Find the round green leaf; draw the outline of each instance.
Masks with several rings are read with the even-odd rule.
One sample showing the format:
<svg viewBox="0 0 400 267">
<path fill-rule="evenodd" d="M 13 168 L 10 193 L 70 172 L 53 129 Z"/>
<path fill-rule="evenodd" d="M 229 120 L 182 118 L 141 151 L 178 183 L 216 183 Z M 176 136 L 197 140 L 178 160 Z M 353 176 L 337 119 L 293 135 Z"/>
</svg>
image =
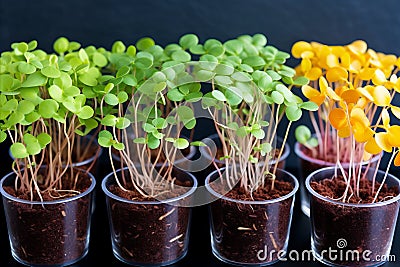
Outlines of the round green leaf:
<svg viewBox="0 0 400 267">
<path fill-rule="evenodd" d="M 71 86 L 67 88 L 63 91 L 63 93 L 65 96 L 69 96 L 74 97 L 80 94 L 80 89 L 78 87 L 74 86 Z"/>
<path fill-rule="evenodd" d="M 265 137 L 265 133 L 264 130 L 260 129 L 255 129 L 251 131 L 251 134 L 258 139 L 262 139 Z"/>
<path fill-rule="evenodd" d="M 319 107 L 317 104 L 311 101 L 306 101 L 308 102 L 304 102 L 299 105 L 300 108 L 303 109 L 310 111 L 317 111 Z"/>
<path fill-rule="evenodd" d="M 79 118 L 82 119 L 86 120 L 90 118 L 94 115 L 94 111 L 92 107 L 88 106 L 83 106 L 82 108 L 77 115 L 78 115 Z"/>
<path fill-rule="evenodd" d="M 123 150 L 125 149 L 125 145 L 123 143 L 117 142 L 112 144 L 113 148 L 117 149 L 118 150 Z"/>
<path fill-rule="evenodd" d="M 39 72 L 36 72 L 28 76 L 28 78 L 22 83 L 21 87 L 35 87 L 44 85 L 47 81 L 47 77 L 43 75 Z"/>
<path fill-rule="evenodd" d="M 29 156 L 29 155 L 26 148 L 24 144 L 17 142 L 19 143 L 14 143 L 10 146 L 10 150 L 13 157 L 17 159 L 20 158 L 25 158 Z"/>
<path fill-rule="evenodd" d="M 179 149 L 184 149 L 188 147 L 189 147 L 189 143 L 188 140 L 187 140 L 183 138 L 177 138 L 174 142 L 174 146 Z"/>
<path fill-rule="evenodd" d="M 179 41 L 180 46 L 184 49 L 189 49 L 197 45 L 199 41 L 198 37 L 194 34 L 187 34 L 183 36 L 182 36 Z"/>
<path fill-rule="evenodd" d="M 0 131 L 0 143 L 4 142 L 7 138 L 7 134 L 3 131 Z"/>
<path fill-rule="evenodd" d="M 153 134 L 148 134 L 148 138 L 147 143 L 150 149 L 155 149 L 159 147 L 160 143 L 161 143 L 159 139 L 153 136 Z"/>
<path fill-rule="evenodd" d="M 59 37 L 55 42 L 54 41 L 53 48 L 57 53 L 62 54 L 67 51 L 68 51 L 69 46 L 69 42 L 67 38 L 63 37 Z"/>
<path fill-rule="evenodd" d="M 130 123 L 130 120 L 124 117 L 121 117 L 117 118 L 115 126 L 116 126 L 116 128 L 120 129 L 124 129 L 128 127 L 129 127 Z"/>
<path fill-rule="evenodd" d="M 137 49 L 141 51 L 143 51 L 155 45 L 155 43 L 153 39 L 149 37 L 146 37 L 139 39 L 136 44 Z"/>
<path fill-rule="evenodd" d="M 129 72 L 130 74 L 130 68 L 127 66 L 123 66 L 119 69 L 118 70 L 116 74 L 116 78 L 122 77 L 128 74 Z"/>
<path fill-rule="evenodd" d="M 296 106 L 288 106 L 285 111 L 287 119 L 291 121 L 296 121 L 300 119 L 302 115 L 302 113 L 301 109 Z"/>
<path fill-rule="evenodd" d="M 252 80 L 252 78 L 247 74 L 243 72 L 236 72 L 232 74 L 231 77 L 237 81 L 242 82 L 248 82 Z"/>
<path fill-rule="evenodd" d="M 50 135 L 46 133 L 41 133 L 36 137 L 41 147 L 42 148 L 43 148 L 47 145 L 50 144 L 50 143 L 52 139 Z"/>
<path fill-rule="evenodd" d="M 59 104 L 55 100 L 51 99 L 44 99 L 39 105 L 38 113 L 44 118 L 52 118 L 57 112 L 59 108 Z"/>
<path fill-rule="evenodd" d="M 105 102 L 109 105 L 114 106 L 120 103 L 119 102 L 119 101 L 117 96 L 113 94 L 109 93 L 104 96 L 104 98 Z"/>
<path fill-rule="evenodd" d="M 50 96 L 54 99 L 59 102 L 62 102 L 63 98 L 63 92 L 60 87 L 57 86 L 57 85 L 53 85 L 49 87 L 48 91 Z"/>
<path fill-rule="evenodd" d="M 274 102 L 275 103 L 279 105 L 283 103 L 284 102 L 284 98 L 282 94 L 276 91 L 274 91 L 271 93 L 271 97 Z"/>
<path fill-rule="evenodd" d="M 125 103 L 128 99 L 129 98 L 128 95 L 125 91 L 120 91 L 122 92 L 119 92 L 117 96 L 118 100 L 118 101 L 120 104 Z"/>
<path fill-rule="evenodd" d="M 111 147 L 114 142 L 112 134 L 108 131 L 106 130 L 102 130 L 99 134 L 98 141 L 99 145 L 103 147 Z"/>
<path fill-rule="evenodd" d="M 206 53 L 206 52 L 201 44 L 197 44 L 197 45 L 190 47 L 190 52 L 193 54 L 198 55 L 202 55 Z"/>
<path fill-rule="evenodd" d="M 220 44 L 216 45 L 218 44 L 214 45 L 207 49 L 208 53 L 213 56 L 218 57 L 224 54 L 225 50 L 223 46 L 221 45 L 223 44 Z"/>
<path fill-rule="evenodd" d="M 93 77 L 90 73 L 85 73 L 79 76 L 79 80 L 84 84 L 88 86 L 96 86 L 98 83 L 97 79 L 95 78 L 97 77 Z"/>
<path fill-rule="evenodd" d="M 28 51 L 31 51 L 37 48 L 38 42 L 36 40 L 32 40 L 32 41 L 28 43 Z"/>
<path fill-rule="evenodd" d="M 60 71 L 56 68 L 53 66 L 46 66 L 48 67 L 44 67 L 41 71 L 42 74 L 47 77 L 52 78 L 59 78 L 60 76 Z"/>
<path fill-rule="evenodd" d="M 216 99 L 220 101 L 225 102 L 227 100 L 225 96 L 221 91 L 217 90 L 213 90 L 212 92 L 212 96 Z"/>
<path fill-rule="evenodd" d="M 126 47 L 122 41 L 116 41 L 112 46 L 112 52 L 115 53 L 123 53 L 125 51 Z"/>
<path fill-rule="evenodd" d="M 243 60 L 243 63 L 251 66 L 252 67 L 261 67 L 265 65 L 266 64 L 265 60 L 261 57 L 257 56 L 250 56 L 252 57 L 248 57 Z"/>
<path fill-rule="evenodd" d="M 168 99 L 172 101 L 177 101 L 175 102 L 182 101 L 184 99 L 184 95 L 176 88 L 175 89 L 169 90 L 167 94 Z"/>
<path fill-rule="evenodd" d="M 17 50 L 22 54 L 28 51 L 28 44 L 24 43 L 26 42 L 22 42 L 17 45 Z"/>
<path fill-rule="evenodd" d="M 3 74 L 1 75 L 0 76 L 0 91 L 5 92 L 3 91 L 7 91 L 11 89 L 13 85 L 13 79 L 11 75 L 7 74 Z"/>
<path fill-rule="evenodd" d="M 262 47 L 266 45 L 267 43 L 267 37 L 266 39 L 265 35 L 261 34 L 255 34 L 252 39 L 253 39 L 252 42 L 254 45 Z"/>
<path fill-rule="evenodd" d="M 295 137 L 298 142 L 302 144 L 306 144 L 309 139 L 310 139 L 312 135 L 310 130 L 307 126 L 301 125 L 297 127 L 295 131 Z"/>
<path fill-rule="evenodd" d="M 20 113 L 22 112 L 16 111 L 10 115 L 8 119 L 8 124 L 14 125 L 20 123 L 24 120 L 24 114 Z"/>
<path fill-rule="evenodd" d="M 210 80 L 215 76 L 215 72 L 206 70 L 201 70 L 197 72 L 197 74 L 196 78 L 201 82 L 205 82 Z"/>
<path fill-rule="evenodd" d="M 36 67 L 30 64 L 25 62 L 21 62 L 18 66 L 18 69 L 21 73 L 26 74 L 31 74 L 35 72 L 36 71 Z"/>
<path fill-rule="evenodd" d="M 93 59 L 92 59 L 94 64 L 100 67 L 104 67 L 106 66 L 108 62 L 107 63 L 107 58 L 102 54 L 98 52 L 95 52 L 93 55 Z"/>
<path fill-rule="evenodd" d="M 192 109 L 190 107 L 186 106 L 179 106 L 176 108 L 176 112 L 180 118 L 180 119 L 185 120 L 191 119 L 194 118 L 194 113 Z"/>
<path fill-rule="evenodd" d="M 123 81 L 126 85 L 131 86 L 135 86 L 137 85 L 137 81 L 135 76 L 133 75 L 129 75 L 129 74 L 123 77 Z"/>
<path fill-rule="evenodd" d="M 299 86 L 307 85 L 309 81 L 306 77 L 301 77 L 303 76 L 299 77 L 298 77 L 293 80 L 293 84 Z"/>
<path fill-rule="evenodd" d="M 33 112 L 35 108 L 35 105 L 31 102 L 27 100 L 21 100 L 18 104 L 17 110 L 23 114 L 27 114 Z"/>
<path fill-rule="evenodd" d="M 185 51 L 181 50 L 176 50 L 178 51 L 173 52 L 171 56 L 173 60 L 180 62 L 187 62 L 191 60 L 191 55 Z"/>
</svg>

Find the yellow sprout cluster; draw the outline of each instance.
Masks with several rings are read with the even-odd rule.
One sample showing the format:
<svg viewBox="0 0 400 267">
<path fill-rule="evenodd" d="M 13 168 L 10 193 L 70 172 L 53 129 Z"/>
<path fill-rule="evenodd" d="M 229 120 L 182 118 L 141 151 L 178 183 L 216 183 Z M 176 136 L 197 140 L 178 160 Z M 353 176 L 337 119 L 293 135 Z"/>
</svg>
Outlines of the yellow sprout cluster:
<svg viewBox="0 0 400 267">
<path fill-rule="evenodd" d="M 398 91 L 400 93 L 400 80 L 397 76 L 400 64 L 400 59 L 395 56 L 376 52 L 368 47 L 366 42 L 359 40 L 344 46 L 330 46 L 315 42 L 299 41 L 292 46 L 292 53 L 294 57 L 301 59 L 301 63 L 296 67 L 297 75 L 303 75 L 309 79 L 310 83 L 302 87 L 302 91 L 305 97 L 318 104 L 326 116 L 324 120 L 337 130 L 337 135 L 341 138 L 354 137 L 356 142 L 365 144 L 364 148 L 367 155 L 377 154 L 383 151 L 397 154 L 393 161 L 396 166 L 400 166 L 400 125 L 391 125 L 391 118 L 400 118 L 400 108 L 392 101 Z"/>
</svg>

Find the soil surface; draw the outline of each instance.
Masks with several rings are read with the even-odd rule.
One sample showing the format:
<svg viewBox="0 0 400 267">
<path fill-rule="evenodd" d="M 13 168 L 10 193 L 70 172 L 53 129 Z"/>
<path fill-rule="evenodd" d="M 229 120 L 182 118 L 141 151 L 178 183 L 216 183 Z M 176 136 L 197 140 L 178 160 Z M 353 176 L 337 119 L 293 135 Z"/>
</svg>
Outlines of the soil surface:
<svg viewBox="0 0 400 267">
<path fill-rule="evenodd" d="M 23 261 L 30 264 L 41 265 L 57 265 L 69 263 L 78 260 L 87 253 L 87 249 L 92 200 L 92 194 L 89 194 L 84 197 L 63 203 L 55 204 L 33 205 L 20 203 L 8 200 L 5 206 L 5 211 L 10 221 L 8 225 L 9 230 L 13 238 L 13 248 L 17 256 Z M 42 192 L 42 196 L 45 201 L 67 198 L 77 194 L 73 193 L 55 191 Z M 91 183 L 90 179 L 82 175 L 74 190 L 81 192 L 87 191 Z M 13 186 L 4 186 L 5 191 L 14 196 L 24 199 L 31 199 L 28 193 L 15 190 Z M 61 189 L 67 190 L 72 189 L 67 186 Z M 36 194 L 35 200 L 40 200 Z M 68 180 L 67 176 L 64 180 Z"/>
<path fill-rule="evenodd" d="M 312 196 L 310 205 L 311 211 L 312 233 L 314 241 L 314 247 L 319 253 L 330 248 L 340 250 L 345 256 L 347 251 L 356 251 L 360 256 L 359 260 L 349 256 L 330 261 L 338 265 L 349 266 L 370 266 L 371 262 L 361 256 L 364 251 L 371 251 L 367 258 L 374 259 L 378 256 L 386 255 L 389 253 L 399 209 L 399 202 L 395 202 L 387 205 L 372 207 L 352 207 L 328 202 Z M 333 179 L 325 179 L 319 182 L 312 182 L 311 186 L 314 190 L 323 195 L 330 198 L 338 198 L 342 197 L 346 185 L 340 177 Z M 360 197 L 352 196 L 349 200 L 350 203 L 371 203 L 374 197 L 372 193 L 372 181 L 360 181 Z M 398 189 L 388 187 L 384 185 L 377 201 L 382 201 L 387 200 L 399 194 Z M 345 240 L 346 247 L 338 247 L 338 240 Z M 379 186 L 379 182 L 375 186 L 375 191 Z"/>
<path fill-rule="evenodd" d="M 286 249 L 286 241 L 289 233 L 289 229 L 292 213 L 292 205 L 295 198 L 291 197 L 280 202 L 265 204 L 255 204 L 251 205 L 232 201 L 223 198 L 211 203 L 212 235 L 214 247 L 221 257 L 233 262 L 240 263 L 264 263 L 276 261 L 278 257 L 276 253 L 271 257 L 263 257 L 265 254 L 259 254 L 260 249 L 264 251 L 266 247 L 268 251 L 275 250 L 277 251 Z M 293 189 L 293 185 L 288 182 L 277 180 L 275 182 L 275 188 L 271 191 L 271 184 L 267 182 L 265 187 L 253 192 L 253 197 L 238 186 L 226 194 L 225 196 L 229 198 L 241 200 L 268 200 L 277 198 L 289 194 Z M 218 187 L 214 189 L 218 192 Z"/>
<path fill-rule="evenodd" d="M 117 201 L 111 198 L 107 199 L 108 210 L 111 214 L 113 240 L 116 251 L 125 261 L 136 264 L 154 264 L 167 263 L 179 259 L 185 255 L 188 247 L 189 233 L 190 208 L 157 202 L 154 198 L 144 197 L 134 189 L 132 185 L 127 185 L 128 191 L 124 191 L 116 185 L 113 184 L 108 187 L 111 192 L 121 197 L 139 202 L 146 201 L 155 201 L 155 204 L 133 204 Z M 168 191 L 163 197 L 171 198 L 180 196 L 191 189 L 191 182 L 178 175 L 175 184 L 183 186 L 178 189 Z M 180 201 L 188 201 L 184 199 Z"/>
<path fill-rule="evenodd" d="M 310 184 L 313 189 L 319 194 L 332 199 L 338 199 L 342 197 L 346 189 L 347 185 L 342 176 L 339 176 L 332 179 L 331 178 L 327 178 L 317 182 L 315 181 Z M 373 184 L 371 180 L 365 179 L 360 179 L 360 185 L 359 196 L 349 194 L 350 198 L 346 199 L 348 203 L 370 203 L 374 200 L 375 194 L 372 193 Z M 388 187 L 387 184 L 384 184 L 378 196 L 377 201 L 378 202 L 384 201 L 396 196 L 399 194 L 397 187 Z M 375 182 L 374 192 L 376 193 L 381 184 L 379 182 Z"/>
</svg>

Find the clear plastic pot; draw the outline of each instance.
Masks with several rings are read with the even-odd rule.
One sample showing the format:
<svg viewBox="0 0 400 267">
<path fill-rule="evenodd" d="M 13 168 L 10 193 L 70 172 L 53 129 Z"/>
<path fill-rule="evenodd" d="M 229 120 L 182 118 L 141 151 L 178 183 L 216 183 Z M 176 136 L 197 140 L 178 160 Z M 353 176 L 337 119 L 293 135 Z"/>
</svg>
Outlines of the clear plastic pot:
<svg viewBox="0 0 400 267">
<path fill-rule="evenodd" d="M 128 264 L 142 266 L 162 266 L 172 264 L 182 259 L 187 254 L 189 238 L 191 211 L 190 204 L 191 198 L 197 187 L 197 179 L 192 175 L 182 170 L 176 169 L 174 173 L 179 181 L 184 182 L 189 182 L 191 185 L 187 192 L 177 197 L 160 201 L 140 201 L 132 200 L 118 196 L 111 191 L 110 187 L 116 184 L 114 173 L 111 173 L 104 178 L 102 184 L 102 188 L 106 196 L 106 201 L 110 227 L 112 245 L 114 256 L 121 261 Z M 122 171 L 120 168 L 116 173 L 119 177 Z M 124 172 L 128 169 L 124 167 Z"/>
<path fill-rule="evenodd" d="M 310 174 L 306 180 L 306 187 L 311 196 L 310 201 L 310 212 L 312 249 L 318 260 L 329 266 L 376 266 L 384 264 L 389 258 L 400 205 L 400 194 L 383 202 L 360 204 L 345 203 L 340 201 L 336 201 L 321 195 L 314 190 L 311 185 L 312 182 L 334 177 L 335 167 L 328 167 L 316 171 Z M 400 180 L 388 173 L 385 184 L 390 187 L 393 187 L 400 191 Z M 376 177 L 376 181 L 381 182 L 385 175 L 384 171 L 379 170 Z M 370 168 L 367 173 L 367 178 L 372 180 L 375 170 Z"/>
<path fill-rule="evenodd" d="M 207 189 L 211 195 L 218 199 L 210 204 L 210 216 L 211 238 L 212 251 L 216 258 L 226 263 L 242 266 L 261 266 L 273 264 L 286 255 L 292 218 L 295 195 L 298 189 L 298 182 L 296 178 L 288 172 L 277 168 L 276 179 L 285 181 L 291 183 L 293 187 L 290 193 L 275 199 L 259 201 L 246 201 L 229 198 L 220 194 L 213 189 L 211 183 L 219 177 L 219 173 L 217 170 L 211 173 L 207 178 L 205 184 Z M 221 173 L 225 170 L 221 168 Z"/>
<path fill-rule="evenodd" d="M 83 258 L 88 253 L 89 247 L 91 214 L 95 185 L 96 183 L 94 177 L 87 171 L 76 169 L 80 171 L 80 179 L 86 179 L 89 186 L 86 191 L 71 197 L 49 201 L 32 201 L 18 198 L 9 193 L 5 188 L 13 188 L 15 184 L 16 174 L 12 172 L 3 177 L 0 183 L 0 191 L 2 196 L 9 238 L 12 256 L 20 263 L 31 266 L 43 266 L 47 265 L 56 266 L 63 266 L 72 264 Z"/>
</svg>

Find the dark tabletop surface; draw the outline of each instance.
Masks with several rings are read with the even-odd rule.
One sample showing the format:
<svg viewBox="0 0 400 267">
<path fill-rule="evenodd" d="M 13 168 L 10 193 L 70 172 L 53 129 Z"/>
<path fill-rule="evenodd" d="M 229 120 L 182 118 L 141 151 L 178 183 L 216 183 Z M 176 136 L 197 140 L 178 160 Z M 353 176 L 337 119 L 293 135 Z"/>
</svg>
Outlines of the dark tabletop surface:
<svg viewBox="0 0 400 267">
<path fill-rule="evenodd" d="M 104 169 L 100 169 L 97 179 L 96 206 L 92 219 L 91 235 L 89 252 L 87 256 L 73 266 L 77 267 L 98 266 L 129 266 L 122 263 L 113 256 L 109 232 L 109 228 L 106 211 L 105 200 L 100 183 L 102 177 L 107 171 Z M 214 257 L 211 253 L 208 213 L 208 206 L 201 206 L 193 208 L 190 240 L 188 254 L 180 261 L 172 266 L 180 267 L 187 266 L 204 266 L 214 267 L 230 266 L 221 262 Z M 300 206 L 300 191 L 298 191 L 296 197 L 288 250 L 296 250 L 300 252 L 310 249 L 310 229 L 309 218 L 302 213 Z M 1 206 L 0 221 L 0 267 L 14 267 L 23 266 L 16 262 L 11 256 L 3 210 Z M 396 262 L 387 263 L 383 266 L 387 267 L 400 266 L 400 228 L 398 223 L 391 253 L 398 258 Z M 286 262 L 279 262 L 273 265 L 276 266 L 325 266 L 316 261 L 302 262 L 287 261 Z M 287 170 L 296 175 L 297 175 L 297 168 L 290 168 Z M 204 181 L 204 177 L 198 175 L 199 185 Z M 106 163 L 99 166 L 105 167 Z"/>
</svg>

